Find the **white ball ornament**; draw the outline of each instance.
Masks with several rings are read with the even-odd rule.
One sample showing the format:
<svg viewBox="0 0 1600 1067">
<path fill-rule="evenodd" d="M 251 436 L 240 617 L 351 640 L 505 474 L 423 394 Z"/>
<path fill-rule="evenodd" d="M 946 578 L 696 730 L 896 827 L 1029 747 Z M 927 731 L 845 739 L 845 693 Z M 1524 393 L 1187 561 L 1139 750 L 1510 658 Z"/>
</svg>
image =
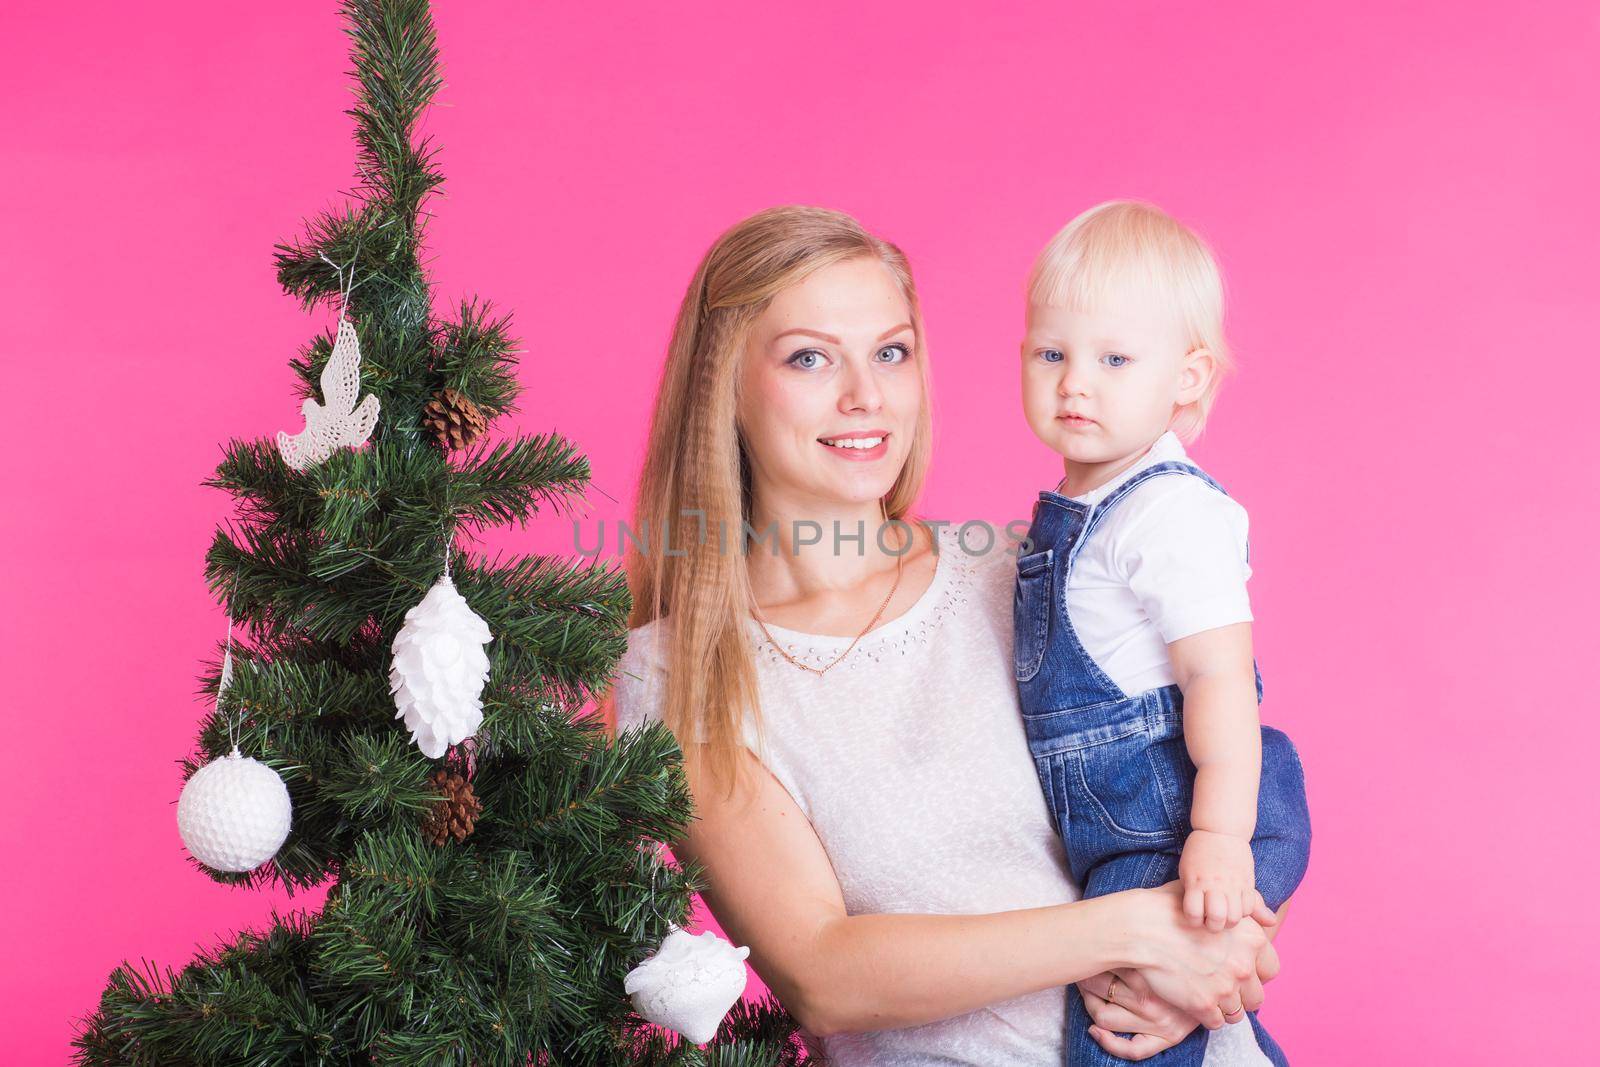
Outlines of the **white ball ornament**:
<svg viewBox="0 0 1600 1067">
<path fill-rule="evenodd" d="M 238 872 L 251 871 L 276 855 L 291 827 L 291 803 L 287 787 L 277 772 L 255 759 L 243 756 L 236 746 L 228 755 L 212 760 L 193 774 L 181 790 L 177 811 L 180 834 L 187 850 L 200 862 L 217 871 Z"/>
<path fill-rule="evenodd" d="M 631 996 L 635 1012 L 652 1023 L 671 1029 L 696 1045 L 711 1040 L 724 1017 L 743 994 L 748 978 L 744 961 L 750 953 L 749 947 L 737 947 L 708 930 L 694 936 L 674 926 L 655 953 L 627 974 L 623 990 Z"/>
<path fill-rule="evenodd" d="M 476 733 L 482 721 L 481 693 L 489 673 L 489 660 L 484 648 L 493 638 L 485 621 L 476 614 L 455 588 L 448 571 L 440 577 L 422 601 L 407 612 L 404 624 L 394 640 L 390 684 L 397 707 L 396 718 L 403 718 L 421 752 L 433 759 L 442 756 L 450 745 L 460 743 Z"/>
</svg>

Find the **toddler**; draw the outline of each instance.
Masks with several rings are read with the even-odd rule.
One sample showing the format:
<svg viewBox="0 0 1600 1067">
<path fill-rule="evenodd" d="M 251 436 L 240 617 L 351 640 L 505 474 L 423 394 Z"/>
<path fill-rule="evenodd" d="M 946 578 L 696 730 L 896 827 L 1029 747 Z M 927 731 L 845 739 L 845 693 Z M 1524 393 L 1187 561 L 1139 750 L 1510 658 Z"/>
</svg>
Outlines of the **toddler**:
<svg viewBox="0 0 1600 1067">
<path fill-rule="evenodd" d="M 1229 360 L 1223 334 L 1222 284 L 1212 255 L 1196 235 L 1153 205 L 1117 200 L 1091 209 L 1068 224 L 1041 253 L 1028 282 L 1027 334 L 1021 349 L 1023 403 L 1030 427 L 1063 460 L 1064 476 L 1054 490 L 1041 491 L 1019 556 L 1014 604 L 1015 668 L 1028 739 L 1049 807 L 1085 897 L 1181 880 L 1183 909 L 1190 921 L 1220 931 L 1265 906 L 1278 908 L 1307 869 L 1310 835 L 1302 766 L 1288 737 L 1258 721 L 1262 685 L 1252 648 L 1246 511 L 1189 458 L 1183 444 L 1202 428 Z M 1069 989 L 1069 1063 L 1076 1067 L 1123 1064 L 1095 1041 L 1080 990 Z M 1203 1028 L 1146 1062 L 1199 1067 L 1210 1033 Z M 1276 1065 L 1288 1062 L 1255 1017 L 1236 1004 L 1221 1006 L 1229 1023 L 1249 1017 L 1261 1049 Z"/>
</svg>

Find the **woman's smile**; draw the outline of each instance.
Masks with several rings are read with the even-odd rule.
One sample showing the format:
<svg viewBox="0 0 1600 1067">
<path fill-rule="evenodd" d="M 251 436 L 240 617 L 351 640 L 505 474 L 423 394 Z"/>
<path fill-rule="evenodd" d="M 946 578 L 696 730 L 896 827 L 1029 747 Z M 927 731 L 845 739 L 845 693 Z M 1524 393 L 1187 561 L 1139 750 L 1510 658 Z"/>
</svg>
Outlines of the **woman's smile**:
<svg viewBox="0 0 1600 1067">
<path fill-rule="evenodd" d="M 883 459 L 888 453 L 889 432 L 881 429 L 872 429 L 851 432 L 831 437 L 818 438 L 818 442 L 830 453 L 838 458 L 851 462 L 867 462 Z"/>
</svg>

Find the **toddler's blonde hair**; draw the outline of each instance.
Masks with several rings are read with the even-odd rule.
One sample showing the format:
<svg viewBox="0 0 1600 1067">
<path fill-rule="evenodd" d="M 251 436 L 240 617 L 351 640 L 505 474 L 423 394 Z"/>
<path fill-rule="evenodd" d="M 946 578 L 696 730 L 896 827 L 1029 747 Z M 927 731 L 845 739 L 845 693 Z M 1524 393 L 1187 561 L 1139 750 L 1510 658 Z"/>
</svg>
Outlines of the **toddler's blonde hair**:
<svg viewBox="0 0 1600 1067">
<path fill-rule="evenodd" d="M 1209 246 L 1194 232 L 1152 203 L 1134 200 L 1113 200 L 1096 205 L 1076 217 L 1056 234 L 1037 257 L 1026 285 L 1029 304 L 1092 310 L 1110 293 L 1134 290 L 1172 308 L 1181 317 L 1191 350 L 1204 347 L 1214 355 L 1217 367 L 1203 395 L 1177 412 L 1172 428 L 1186 443 L 1199 436 L 1204 427 L 1224 377 L 1235 369 L 1224 331 L 1224 292 L 1220 273 Z"/>
</svg>

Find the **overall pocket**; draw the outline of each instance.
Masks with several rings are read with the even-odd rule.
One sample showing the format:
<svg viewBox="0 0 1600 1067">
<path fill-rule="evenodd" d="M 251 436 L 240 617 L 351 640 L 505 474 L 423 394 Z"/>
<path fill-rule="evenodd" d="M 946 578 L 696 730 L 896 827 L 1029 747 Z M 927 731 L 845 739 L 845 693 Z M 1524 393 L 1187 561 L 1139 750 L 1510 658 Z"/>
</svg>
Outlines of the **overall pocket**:
<svg viewBox="0 0 1600 1067">
<path fill-rule="evenodd" d="M 1169 775 L 1162 772 L 1168 754 L 1151 749 L 1156 743 L 1141 731 L 1117 739 L 1084 747 L 1076 753 L 1074 772 L 1068 779 L 1075 819 L 1081 814 L 1099 822 L 1099 830 L 1124 844 L 1143 849 L 1177 847 L 1185 835 L 1186 808 L 1183 817 L 1174 817 Z M 1114 851 L 1115 841 L 1105 843 L 1109 851 Z"/>
<path fill-rule="evenodd" d="M 1047 645 L 1054 574 L 1053 549 L 1020 556 L 1017 563 L 1017 578 L 1014 594 L 1014 657 L 1015 677 L 1020 682 L 1031 680 L 1040 668 Z"/>
</svg>

